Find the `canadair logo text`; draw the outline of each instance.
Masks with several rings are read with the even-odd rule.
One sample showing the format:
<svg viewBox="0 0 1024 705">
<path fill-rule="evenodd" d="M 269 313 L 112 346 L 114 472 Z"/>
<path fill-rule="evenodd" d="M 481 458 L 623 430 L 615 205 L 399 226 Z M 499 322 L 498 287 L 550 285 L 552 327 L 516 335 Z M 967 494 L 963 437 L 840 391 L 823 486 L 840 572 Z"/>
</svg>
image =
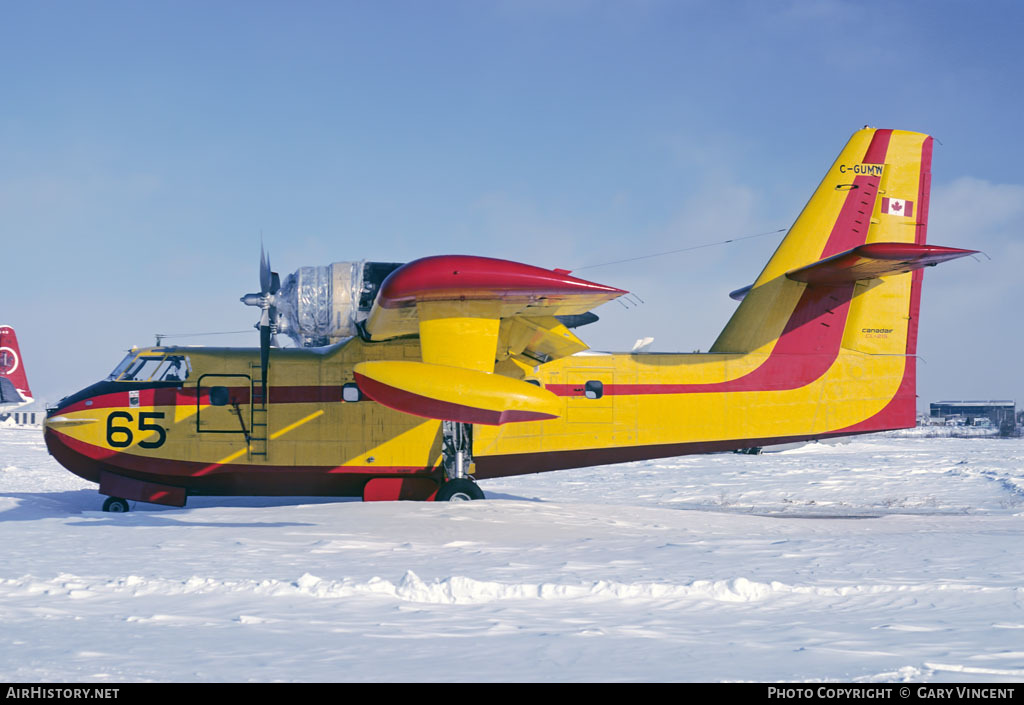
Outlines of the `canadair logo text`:
<svg viewBox="0 0 1024 705">
<path fill-rule="evenodd" d="M 886 328 L 862 328 L 861 332 L 869 338 L 888 338 L 894 329 Z"/>
<path fill-rule="evenodd" d="M 883 171 L 883 165 L 877 164 L 863 164 L 845 165 L 839 165 L 839 170 L 841 174 L 881 176 Z"/>
</svg>

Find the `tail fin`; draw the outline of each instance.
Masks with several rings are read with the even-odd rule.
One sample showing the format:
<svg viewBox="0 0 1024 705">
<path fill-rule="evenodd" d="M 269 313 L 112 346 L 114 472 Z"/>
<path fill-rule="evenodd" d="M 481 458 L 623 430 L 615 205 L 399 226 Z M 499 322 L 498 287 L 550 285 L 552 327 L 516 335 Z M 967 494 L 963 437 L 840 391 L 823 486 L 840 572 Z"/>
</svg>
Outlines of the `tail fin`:
<svg viewBox="0 0 1024 705">
<path fill-rule="evenodd" d="M 865 128 L 852 136 L 712 347 L 711 352 L 770 352 L 793 328 L 821 316 L 827 308 L 808 300 L 806 283 L 787 277 L 789 273 L 869 243 L 905 243 L 924 244 L 926 239 L 932 138 L 921 133 Z"/>
<path fill-rule="evenodd" d="M 884 404 L 883 410 L 844 433 L 913 426 L 915 421 L 915 361 L 922 268 L 974 252 L 926 245 L 926 237 L 931 175 L 932 138 L 921 133 L 864 128 L 853 135 L 714 344 L 711 352 L 764 354 L 772 362 L 762 366 L 763 377 L 783 382 L 788 375 L 807 381 L 818 378 L 836 364 L 842 365 L 840 375 L 821 400 L 847 401 L 843 380 L 873 379 L 878 397 L 856 400 L 864 406 Z"/>
<path fill-rule="evenodd" d="M 33 396 L 29 387 L 21 354 L 14 328 L 2 324 L 0 328 L 0 404 L 25 404 L 33 401 Z"/>
</svg>

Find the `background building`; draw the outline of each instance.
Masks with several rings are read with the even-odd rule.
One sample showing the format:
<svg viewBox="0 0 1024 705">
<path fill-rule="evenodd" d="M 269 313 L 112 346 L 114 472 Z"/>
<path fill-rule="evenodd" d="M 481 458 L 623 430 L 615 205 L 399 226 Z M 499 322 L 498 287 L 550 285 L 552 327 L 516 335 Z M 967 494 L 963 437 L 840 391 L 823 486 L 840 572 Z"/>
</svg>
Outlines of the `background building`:
<svg viewBox="0 0 1024 705">
<path fill-rule="evenodd" d="M 45 401 L 37 400 L 30 404 L 13 408 L 0 407 L 0 427 L 20 427 L 41 428 L 42 424 L 46 417 Z"/>
<path fill-rule="evenodd" d="M 1016 423 L 1016 413 L 1015 402 L 1011 400 L 997 400 L 977 401 L 959 400 L 934 402 L 930 404 L 930 415 L 933 420 L 943 419 L 947 425 L 985 426 L 990 425 L 998 429 L 1008 436 L 1014 432 Z"/>
</svg>

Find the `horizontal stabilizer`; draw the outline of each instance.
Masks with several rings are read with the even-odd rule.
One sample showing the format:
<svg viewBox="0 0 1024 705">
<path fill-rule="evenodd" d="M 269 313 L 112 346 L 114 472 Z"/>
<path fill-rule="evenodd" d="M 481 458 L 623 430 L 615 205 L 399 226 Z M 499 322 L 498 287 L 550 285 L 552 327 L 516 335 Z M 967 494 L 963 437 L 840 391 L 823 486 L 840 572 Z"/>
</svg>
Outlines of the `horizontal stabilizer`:
<svg viewBox="0 0 1024 705">
<path fill-rule="evenodd" d="M 752 289 L 753 285 L 751 284 L 735 290 L 730 292 L 729 297 L 737 301 L 742 301 L 746 296 Z"/>
<path fill-rule="evenodd" d="M 23 404 L 26 400 L 18 391 L 13 384 L 5 377 L 0 377 L 0 404 Z"/>
<path fill-rule="evenodd" d="M 501 425 L 506 423 L 544 420 L 558 417 L 561 413 L 560 399 L 551 392 L 533 384 L 501 375 L 461 368 L 407 361 L 371 361 L 357 364 L 354 369 L 356 381 L 361 391 L 376 402 L 398 411 L 427 418 L 488 425 Z"/>
<path fill-rule="evenodd" d="M 862 245 L 786 273 L 788 279 L 813 285 L 838 285 L 912 271 L 976 253 L 977 251 L 923 244 L 885 242 Z"/>
</svg>

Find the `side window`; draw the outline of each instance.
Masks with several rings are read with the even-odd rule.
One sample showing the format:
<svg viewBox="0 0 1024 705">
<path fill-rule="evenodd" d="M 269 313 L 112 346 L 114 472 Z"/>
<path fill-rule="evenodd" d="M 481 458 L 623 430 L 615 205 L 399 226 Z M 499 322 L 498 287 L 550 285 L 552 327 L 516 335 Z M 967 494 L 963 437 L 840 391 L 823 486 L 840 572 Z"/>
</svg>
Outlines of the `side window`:
<svg viewBox="0 0 1024 705">
<path fill-rule="evenodd" d="M 187 356 L 168 356 L 162 364 L 154 378 L 160 381 L 183 381 L 187 379 L 190 371 L 190 364 Z"/>
<path fill-rule="evenodd" d="M 119 381 L 150 381 L 158 371 L 163 361 L 163 357 L 157 357 L 139 356 L 130 364 L 123 374 L 119 377 Z"/>
<path fill-rule="evenodd" d="M 209 394 L 210 406 L 227 406 L 230 402 L 230 391 L 227 387 L 221 386 L 215 386 L 210 388 Z"/>
<path fill-rule="evenodd" d="M 188 377 L 190 370 L 190 364 L 187 356 L 172 355 L 170 356 L 140 356 L 126 364 L 122 363 L 115 372 L 121 371 L 116 380 L 121 381 L 184 381 Z"/>
<path fill-rule="evenodd" d="M 601 381 L 591 380 L 585 383 L 585 387 L 584 389 L 586 398 L 591 399 L 600 399 L 603 395 L 603 385 Z"/>
<path fill-rule="evenodd" d="M 122 376 L 131 364 L 134 359 L 134 353 L 130 353 L 124 357 L 115 369 L 108 375 L 107 380 L 112 381 L 117 380 L 122 377 Z"/>
</svg>

